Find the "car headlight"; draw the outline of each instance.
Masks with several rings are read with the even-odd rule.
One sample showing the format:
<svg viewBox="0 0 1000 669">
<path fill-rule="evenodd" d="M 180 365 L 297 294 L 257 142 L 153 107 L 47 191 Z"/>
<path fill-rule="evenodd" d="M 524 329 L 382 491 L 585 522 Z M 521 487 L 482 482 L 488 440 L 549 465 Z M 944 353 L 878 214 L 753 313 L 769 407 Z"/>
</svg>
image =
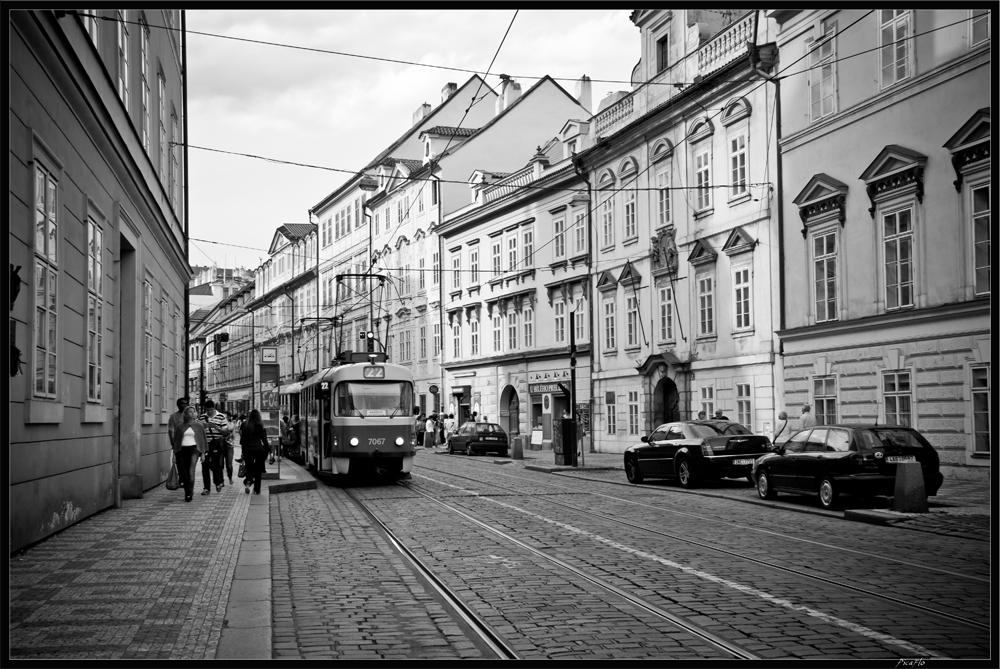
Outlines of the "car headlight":
<svg viewBox="0 0 1000 669">
<path fill-rule="evenodd" d="M 357 447 L 359 443 L 359 441 L 356 437 L 352 437 L 349 442 L 352 447 Z"/>
<path fill-rule="evenodd" d="M 402 436 L 395 438 L 395 443 L 397 446 L 401 446 L 404 444 L 404 440 Z"/>
</svg>

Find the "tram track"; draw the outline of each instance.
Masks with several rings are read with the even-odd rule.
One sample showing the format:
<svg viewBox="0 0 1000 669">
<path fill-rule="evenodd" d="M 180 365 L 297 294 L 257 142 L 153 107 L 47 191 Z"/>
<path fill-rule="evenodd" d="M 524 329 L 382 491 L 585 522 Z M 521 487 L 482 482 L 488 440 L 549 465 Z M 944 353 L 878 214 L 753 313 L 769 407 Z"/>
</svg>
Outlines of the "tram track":
<svg viewBox="0 0 1000 669">
<path fill-rule="evenodd" d="M 858 594 L 874 599 L 953 621 L 966 626 L 986 631 L 991 629 L 990 625 L 981 622 L 872 590 L 760 559 L 719 546 L 715 546 L 677 534 L 650 528 L 615 517 L 547 497 L 547 504 L 559 506 L 591 517 L 595 517 L 654 536 L 681 542 L 793 576 L 802 579 Z M 439 470 L 433 470 L 438 473 L 480 483 L 473 478 Z M 429 496 L 410 483 L 407 487 L 422 495 Z M 490 485 L 506 490 L 510 495 L 516 492 L 511 489 L 492 483 Z"/>
<path fill-rule="evenodd" d="M 961 634 L 963 630 L 990 631 L 989 625 L 967 617 L 915 602 L 878 592 L 868 588 L 828 578 L 796 569 L 779 565 L 728 549 L 667 532 L 659 531 L 596 512 L 594 510 L 555 500 L 546 496 L 546 506 L 556 505 L 591 518 L 595 517 L 651 535 L 675 541 L 737 559 L 816 584 L 848 593 L 874 602 L 878 602 L 950 622 L 953 632 Z M 498 497 L 508 497 L 513 495 L 534 496 L 491 482 L 487 483 L 474 478 L 440 470 L 431 470 L 436 473 L 454 477 L 460 480 L 470 481 L 480 485 L 487 485 L 498 490 Z M 487 492 L 473 492 L 476 497 L 489 499 L 493 496 Z M 411 482 L 407 487 L 421 494 L 428 494 L 413 488 L 421 486 Z M 571 488 L 570 492 L 580 492 Z M 881 605 L 875 604 L 874 609 Z"/>
<path fill-rule="evenodd" d="M 563 495 L 567 494 L 588 495 L 626 504 L 652 509 L 656 511 L 726 526 L 742 532 L 750 531 L 763 534 L 783 540 L 808 544 L 827 550 L 832 550 L 918 569 L 930 572 L 986 584 L 992 583 L 991 579 L 934 565 L 930 565 L 881 554 L 864 551 L 778 532 L 771 530 L 673 508 L 650 504 L 590 490 L 582 490 L 578 487 L 573 487 L 547 481 L 544 486 L 558 489 L 563 492 L 543 493 L 543 495 Z M 579 476 L 565 475 L 565 477 L 589 483 L 624 487 L 631 490 L 642 489 L 663 493 L 667 495 L 689 495 L 696 494 L 684 490 L 666 489 L 660 487 L 591 479 Z M 483 481 L 449 471 L 431 468 L 421 464 L 421 469 L 476 482 L 481 485 L 490 485 L 507 491 L 506 495 L 515 496 L 529 494 L 524 492 L 502 486 L 492 481 Z M 523 481 L 523 477 L 500 473 L 491 476 Z M 729 499 L 724 497 L 711 496 L 716 499 Z M 586 513 L 595 513 L 588 509 Z M 534 497 L 539 493 L 531 493 Z"/>
<path fill-rule="evenodd" d="M 406 484 L 407 489 L 434 504 L 499 538 L 504 542 L 545 561 L 625 602 L 718 650 L 727 659 L 762 659 L 753 653 L 698 625 L 686 620 L 593 575 L 530 545 L 477 519 L 458 508 Z M 511 646 L 499 635 L 439 578 L 434 574 L 433 570 L 415 555 L 377 515 L 369 505 L 351 490 L 345 490 L 350 499 L 365 512 L 387 537 L 394 549 L 404 556 L 414 569 L 428 580 L 439 594 L 492 650 L 502 659 L 520 659 Z"/>
</svg>

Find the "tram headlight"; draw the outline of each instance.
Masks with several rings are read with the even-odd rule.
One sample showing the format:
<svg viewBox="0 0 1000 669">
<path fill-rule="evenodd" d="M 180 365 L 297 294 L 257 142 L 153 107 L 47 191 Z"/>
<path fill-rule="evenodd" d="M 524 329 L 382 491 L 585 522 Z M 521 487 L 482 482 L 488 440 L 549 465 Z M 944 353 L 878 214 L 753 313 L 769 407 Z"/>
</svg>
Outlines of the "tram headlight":
<svg viewBox="0 0 1000 669">
<path fill-rule="evenodd" d="M 354 437 L 352 437 L 349 442 L 352 447 L 357 447 L 359 443 L 359 442 L 358 438 Z"/>
<path fill-rule="evenodd" d="M 405 443 L 403 437 L 400 436 L 395 439 L 395 443 L 397 446 L 401 446 Z"/>
</svg>

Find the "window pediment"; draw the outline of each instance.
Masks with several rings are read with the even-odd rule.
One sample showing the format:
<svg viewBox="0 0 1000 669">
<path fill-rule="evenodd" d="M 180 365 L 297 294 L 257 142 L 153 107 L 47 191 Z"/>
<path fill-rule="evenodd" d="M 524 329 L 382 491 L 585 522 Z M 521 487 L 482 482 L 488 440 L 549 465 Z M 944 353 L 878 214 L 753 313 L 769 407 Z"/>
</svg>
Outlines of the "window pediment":
<svg viewBox="0 0 1000 669">
<path fill-rule="evenodd" d="M 963 172 L 983 164 L 987 164 L 991 156 L 990 141 L 991 137 L 990 108 L 984 108 L 977 111 L 944 145 L 952 154 L 952 164 L 957 177 L 954 183 L 956 190 L 960 192 L 963 179 Z"/>
<path fill-rule="evenodd" d="M 607 168 L 599 173 L 597 181 L 597 188 L 600 189 L 610 188 L 614 186 L 616 179 L 615 174 L 611 169 Z"/>
<path fill-rule="evenodd" d="M 692 250 L 687 259 L 692 265 L 700 266 L 712 263 L 716 260 L 717 254 L 708 244 L 704 239 L 697 239 L 694 243 Z"/>
<path fill-rule="evenodd" d="M 809 220 L 821 217 L 836 210 L 838 219 L 842 226 L 846 223 L 846 195 L 849 187 L 844 183 L 824 173 L 815 174 L 797 196 L 793 199 L 793 203 L 799 206 L 799 215 L 803 223 L 802 234 L 805 238 Z"/>
<path fill-rule="evenodd" d="M 607 269 L 599 274 L 597 282 L 597 289 L 600 291 L 608 291 L 617 289 L 618 283 L 616 279 Z"/>
<path fill-rule="evenodd" d="M 397 240 L 395 247 L 398 251 L 403 244 L 409 245 L 410 241 L 404 236 L 402 234 Z"/>
<path fill-rule="evenodd" d="M 729 101 L 723 109 L 721 121 L 724 126 L 729 126 L 736 122 L 749 117 L 752 111 L 752 106 L 746 98 L 739 97 Z"/>
<path fill-rule="evenodd" d="M 737 227 L 731 231 L 722 249 L 730 257 L 753 250 L 757 244 L 757 240 L 751 238 L 749 234 L 741 227 Z"/>
<path fill-rule="evenodd" d="M 915 192 L 918 201 L 922 203 L 923 191 L 923 174 L 927 159 L 924 155 L 898 145 L 887 145 L 860 177 L 867 184 L 866 189 L 871 205 L 868 211 L 874 220 L 876 206 L 876 202 L 887 197 L 912 188 Z"/>
<path fill-rule="evenodd" d="M 650 158 L 651 162 L 656 162 L 668 158 L 672 155 L 674 148 L 672 143 L 667 139 L 660 139 L 654 143 L 653 147 L 650 153 Z"/>
<path fill-rule="evenodd" d="M 641 275 L 634 268 L 630 261 L 628 261 L 619 276 L 618 283 L 626 287 L 631 286 L 633 287 L 641 283 Z"/>
<path fill-rule="evenodd" d="M 699 141 L 710 136 L 714 133 L 714 126 L 711 120 L 705 116 L 694 121 L 688 134 L 688 142 L 693 143 Z"/>
<path fill-rule="evenodd" d="M 414 241 L 418 241 L 423 238 L 427 236 L 427 234 L 423 229 L 420 229 L 416 230 L 413 236 L 414 237 Z"/>
<path fill-rule="evenodd" d="M 619 179 L 630 177 L 638 170 L 638 165 L 635 159 L 631 157 L 626 157 L 619 165 L 618 169 Z"/>
</svg>

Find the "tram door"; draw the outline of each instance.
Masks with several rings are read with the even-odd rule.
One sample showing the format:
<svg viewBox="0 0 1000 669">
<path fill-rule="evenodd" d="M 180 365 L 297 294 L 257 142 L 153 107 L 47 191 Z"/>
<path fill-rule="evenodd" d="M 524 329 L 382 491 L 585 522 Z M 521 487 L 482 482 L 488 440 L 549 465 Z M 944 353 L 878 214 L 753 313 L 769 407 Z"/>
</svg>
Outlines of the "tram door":
<svg viewBox="0 0 1000 669">
<path fill-rule="evenodd" d="M 333 399 L 331 391 L 331 383 L 322 380 L 318 386 L 318 408 L 319 438 L 317 442 L 318 466 L 319 471 L 333 472 L 332 438 L 331 409 Z"/>
</svg>

